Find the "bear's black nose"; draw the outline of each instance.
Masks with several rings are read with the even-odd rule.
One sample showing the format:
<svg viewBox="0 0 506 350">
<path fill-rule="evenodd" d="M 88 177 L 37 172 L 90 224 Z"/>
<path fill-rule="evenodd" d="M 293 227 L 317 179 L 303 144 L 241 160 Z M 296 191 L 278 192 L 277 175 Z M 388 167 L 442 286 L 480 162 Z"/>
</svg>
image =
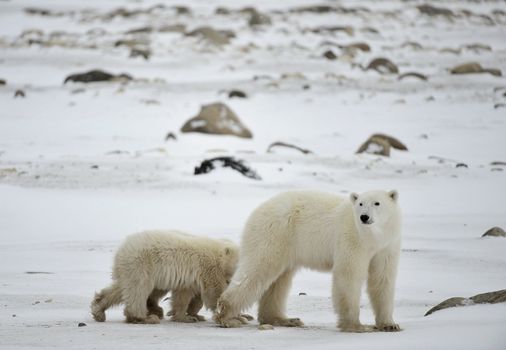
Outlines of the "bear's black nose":
<svg viewBox="0 0 506 350">
<path fill-rule="evenodd" d="M 369 219 L 369 216 L 367 215 L 362 215 L 361 214 L 360 219 L 363 223 L 367 223 Z"/>
</svg>

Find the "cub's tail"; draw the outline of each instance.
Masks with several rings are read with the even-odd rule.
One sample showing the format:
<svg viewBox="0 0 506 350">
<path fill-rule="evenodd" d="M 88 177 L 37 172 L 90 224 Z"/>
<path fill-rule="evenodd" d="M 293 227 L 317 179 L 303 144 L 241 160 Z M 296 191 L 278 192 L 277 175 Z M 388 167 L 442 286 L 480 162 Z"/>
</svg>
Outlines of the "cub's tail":
<svg viewBox="0 0 506 350">
<path fill-rule="evenodd" d="M 104 322 L 106 319 L 105 310 L 122 302 L 122 294 L 120 289 L 118 283 L 114 282 L 111 286 L 103 289 L 100 292 L 96 293 L 94 298 L 91 304 L 91 312 L 94 319 L 98 322 Z"/>
</svg>

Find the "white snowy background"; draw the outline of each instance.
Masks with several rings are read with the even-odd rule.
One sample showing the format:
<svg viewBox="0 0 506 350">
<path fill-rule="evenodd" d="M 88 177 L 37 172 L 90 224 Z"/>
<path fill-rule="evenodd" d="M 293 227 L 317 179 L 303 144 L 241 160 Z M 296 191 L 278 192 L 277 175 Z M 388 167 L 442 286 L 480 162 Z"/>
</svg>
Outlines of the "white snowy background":
<svg viewBox="0 0 506 350">
<path fill-rule="evenodd" d="M 480 238 L 492 226 L 506 227 L 506 166 L 491 163 L 506 161 L 506 78 L 489 74 L 451 75 L 448 69 L 471 60 L 506 73 L 506 5 L 504 1 L 430 1 L 432 5 L 452 9 L 456 16 L 430 16 L 419 13 L 420 1 L 232 0 L 159 1 L 1 0 L 0 5 L 0 79 L 7 81 L 0 88 L 0 345 L 1 349 L 238 349 L 506 349 L 506 304 L 478 305 L 442 310 L 424 318 L 426 310 L 450 297 L 472 295 L 506 288 L 506 238 Z M 371 189 L 398 189 L 404 214 L 403 244 L 395 303 L 395 318 L 404 330 L 398 333 L 349 334 L 338 332 L 330 298 L 330 275 L 305 270 L 296 275 L 289 299 L 288 316 L 302 318 L 305 328 L 258 331 L 256 321 L 240 329 L 220 329 L 211 321 L 193 324 L 128 325 L 124 323 L 121 308 L 110 309 L 106 323 L 93 322 L 88 307 L 94 292 L 109 284 L 113 253 L 121 240 L 130 233 L 153 228 L 180 229 L 202 236 L 225 237 L 239 242 L 242 226 L 251 210 L 275 193 L 292 189 L 314 189 L 346 195 Z M 252 139 L 178 132 L 183 123 L 197 114 L 202 104 L 225 102 L 254 134 Z M 219 48 L 179 32 L 124 33 L 145 26 L 158 27 L 181 24 L 187 32 L 204 25 L 236 32 L 229 44 Z M 192 170 L 204 159 L 227 154 L 245 160 L 263 179 L 255 182 L 228 168 L 195 177 Z M 395 136 L 408 146 L 408 152 L 392 151 L 390 158 L 355 153 L 360 144 L 376 131 Z M 62 83 L 68 75 L 98 68 L 115 74 L 126 73 L 135 78 L 132 82 Z M 403 79 L 360 69 L 376 57 L 385 57 L 397 64 L 401 73 L 414 71 L 428 75 L 428 81 L 412 78 Z M 129 57 L 130 49 L 113 43 L 123 38 L 141 41 L 152 53 L 149 60 Z M 272 24 L 255 29 L 248 26 L 249 13 L 237 11 L 249 5 L 271 17 Z M 372 50 L 350 56 L 329 42 L 340 44 L 366 42 Z M 314 151 L 307 155 L 286 148 L 267 153 L 267 147 L 274 141 L 288 142 Z M 320 13 L 289 11 L 300 6 L 330 5 L 342 10 Z M 364 294 L 361 310 L 362 322 L 373 324 L 373 312 Z M 306 30 L 326 26 L 345 26 L 354 30 L 317 33 Z M 131 10 L 149 10 L 126 17 L 106 15 L 121 7 Z M 249 95 L 247 99 L 227 98 L 228 90 L 241 89 Z M 34 7 L 49 10 L 49 15 L 31 14 L 24 9 Z M 339 58 L 330 61 L 321 55 L 330 48 Z M 218 6 L 233 10 L 228 14 L 216 14 Z M 176 134 L 177 140 L 164 141 L 168 131 Z M 188 7 L 190 13 L 178 13 L 175 5 Z M 16 90 L 24 90 L 25 97 L 14 97 Z"/>
</svg>

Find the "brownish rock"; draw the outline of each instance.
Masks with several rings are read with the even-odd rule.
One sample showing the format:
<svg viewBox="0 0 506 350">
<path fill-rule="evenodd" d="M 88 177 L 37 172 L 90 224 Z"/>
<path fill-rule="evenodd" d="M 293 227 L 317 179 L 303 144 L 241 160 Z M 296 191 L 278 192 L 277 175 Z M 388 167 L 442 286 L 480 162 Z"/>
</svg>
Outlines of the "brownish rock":
<svg viewBox="0 0 506 350">
<path fill-rule="evenodd" d="M 425 317 L 437 311 L 448 308 L 461 306 L 465 306 L 477 304 L 482 304 L 486 303 L 491 304 L 506 302 L 506 289 L 476 295 L 469 298 L 457 297 L 450 298 L 437 305 L 426 312 Z"/>
<path fill-rule="evenodd" d="M 252 134 L 250 130 L 244 126 L 237 116 L 229 107 L 219 101 L 218 103 L 203 105 L 198 115 L 190 119 L 182 126 L 181 131 L 185 133 L 190 132 L 195 132 L 219 135 L 231 135 L 243 138 L 252 138 Z"/>
<path fill-rule="evenodd" d="M 365 153 L 381 155 L 389 157 L 390 153 L 390 149 L 393 148 L 400 150 L 407 151 L 407 147 L 401 142 L 397 139 L 391 136 L 383 134 L 374 134 L 360 146 L 356 153 Z"/>
<path fill-rule="evenodd" d="M 483 237 L 488 237 L 486 236 L 495 237 L 506 237 L 506 233 L 502 228 L 498 227 L 492 227 L 492 228 L 486 231 L 482 236 Z"/>
<path fill-rule="evenodd" d="M 487 73 L 491 74 L 495 76 L 502 76 L 502 72 L 500 69 L 492 68 L 483 68 L 480 63 L 474 62 L 469 62 L 467 63 L 461 64 L 456 66 L 450 70 L 451 74 L 466 74 L 483 73 Z"/>
<path fill-rule="evenodd" d="M 375 70 L 381 74 L 397 74 L 399 71 L 397 65 L 396 65 L 391 61 L 385 58 L 374 58 L 368 65 L 365 69 L 366 70 L 374 69 Z"/>
<path fill-rule="evenodd" d="M 229 44 L 231 36 L 227 31 L 220 31 L 215 29 L 208 26 L 204 26 L 196 29 L 186 34 L 188 36 L 194 36 L 199 37 L 203 39 L 209 43 L 217 46 L 221 46 Z"/>
</svg>

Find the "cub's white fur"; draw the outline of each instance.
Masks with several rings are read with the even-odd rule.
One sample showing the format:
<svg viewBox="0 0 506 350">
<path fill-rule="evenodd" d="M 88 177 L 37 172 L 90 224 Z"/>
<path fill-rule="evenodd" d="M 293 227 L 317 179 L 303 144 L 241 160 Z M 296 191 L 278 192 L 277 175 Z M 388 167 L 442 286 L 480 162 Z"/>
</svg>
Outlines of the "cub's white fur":
<svg viewBox="0 0 506 350">
<path fill-rule="evenodd" d="M 246 224 L 241 243 L 239 264 L 230 284 L 218 301 L 218 310 L 215 321 L 225 327 L 235 327 L 241 325 L 233 317 L 259 300 L 258 319 L 260 323 L 284 326 L 299 326 L 303 324 L 299 318 L 288 318 L 285 313 L 286 300 L 294 273 L 301 267 L 322 271 L 333 271 L 332 297 L 335 310 L 339 317 L 338 327 L 344 331 L 360 332 L 373 329 L 361 324 L 359 318 L 359 304 L 362 284 L 367 280 L 369 297 L 376 316 L 376 328 L 385 331 L 399 330 L 399 326 L 393 320 L 394 289 L 401 241 L 401 215 L 397 200 L 397 192 L 373 191 L 358 195 L 353 193 L 349 199 L 325 193 L 300 191 L 282 193 L 259 206 L 251 215 Z"/>
<path fill-rule="evenodd" d="M 238 258 L 238 247 L 230 241 L 198 237 L 176 231 L 148 231 L 128 236 L 116 253 L 113 266 L 112 284 L 95 295 L 91 308 L 94 319 L 98 321 L 105 321 L 105 310 L 114 305 L 125 303 L 124 313 L 128 323 L 158 323 L 163 316 L 163 309 L 159 307 L 158 302 L 168 291 L 172 291 L 172 309 L 169 313 L 172 321 L 193 322 L 204 319 L 197 314 L 203 305 L 214 311 L 216 307 L 217 300 L 225 288 L 235 270 Z"/>
</svg>

